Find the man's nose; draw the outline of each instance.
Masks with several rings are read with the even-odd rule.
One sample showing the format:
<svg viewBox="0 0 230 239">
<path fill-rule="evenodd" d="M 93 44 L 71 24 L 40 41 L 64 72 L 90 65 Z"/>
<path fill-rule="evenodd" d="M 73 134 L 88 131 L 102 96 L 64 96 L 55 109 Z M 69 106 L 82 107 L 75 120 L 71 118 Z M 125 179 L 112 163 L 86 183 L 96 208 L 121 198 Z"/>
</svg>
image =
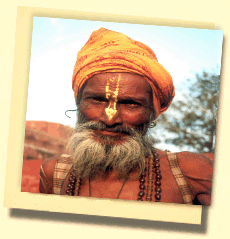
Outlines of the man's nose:
<svg viewBox="0 0 230 239">
<path fill-rule="evenodd" d="M 106 109 L 105 107 L 103 114 L 101 116 L 100 121 L 101 121 L 108 126 L 114 126 L 121 125 L 123 122 L 120 111 L 120 109 L 117 103 L 113 101 L 110 101 L 107 107 Z"/>
</svg>

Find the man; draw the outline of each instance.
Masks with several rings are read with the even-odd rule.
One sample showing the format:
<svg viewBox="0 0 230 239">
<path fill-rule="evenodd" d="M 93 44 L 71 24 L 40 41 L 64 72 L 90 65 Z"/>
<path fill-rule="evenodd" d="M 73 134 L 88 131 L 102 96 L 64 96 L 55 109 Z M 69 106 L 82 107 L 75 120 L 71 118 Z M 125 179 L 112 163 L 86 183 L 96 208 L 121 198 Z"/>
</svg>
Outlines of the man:
<svg viewBox="0 0 230 239">
<path fill-rule="evenodd" d="M 151 137 L 148 133 L 148 129 L 156 118 L 168 108 L 175 94 L 173 82 L 171 76 L 158 61 L 153 51 L 147 46 L 120 33 L 102 28 L 93 32 L 86 44 L 79 52 L 74 69 L 72 85 L 78 110 L 78 120 L 75 133 L 68 144 L 69 155 L 65 155 L 45 161 L 42 165 L 40 173 L 40 192 L 66 195 L 105 198 L 114 198 L 145 201 L 210 205 L 212 178 L 212 160 L 203 155 L 185 152 L 175 154 L 158 150 L 153 147 Z"/>
</svg>

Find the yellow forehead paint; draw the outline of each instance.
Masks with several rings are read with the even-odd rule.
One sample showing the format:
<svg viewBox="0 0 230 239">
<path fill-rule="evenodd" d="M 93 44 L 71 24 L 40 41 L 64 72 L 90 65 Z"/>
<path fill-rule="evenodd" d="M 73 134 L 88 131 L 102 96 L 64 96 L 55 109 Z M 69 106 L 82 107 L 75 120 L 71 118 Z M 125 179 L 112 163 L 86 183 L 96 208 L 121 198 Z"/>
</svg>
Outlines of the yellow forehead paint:
<svg viewBox="0 0 230 239">
<path fill-rule="evenodd" d="M 115 78 L 109 79 L 107 80 L 106 91 L 106 98 L 109 99 L 111 97 L 115 98 L 114 99 L 114 106 L 115 107 L 111 108 L 111 99 L 108 106 L 105 110 L 105 111 L 108 116 L 110 121 L 113 118 L 117 112 L 116 107 L 118 93 L 119 89 L 119 83 L 121 78 L 119 73 L 118 81 L 117 79 L 116 89 L 115 91 L 111 91 L 109 88 L 111 80 L 113 83 L 114 79 Z"/>
</svg>

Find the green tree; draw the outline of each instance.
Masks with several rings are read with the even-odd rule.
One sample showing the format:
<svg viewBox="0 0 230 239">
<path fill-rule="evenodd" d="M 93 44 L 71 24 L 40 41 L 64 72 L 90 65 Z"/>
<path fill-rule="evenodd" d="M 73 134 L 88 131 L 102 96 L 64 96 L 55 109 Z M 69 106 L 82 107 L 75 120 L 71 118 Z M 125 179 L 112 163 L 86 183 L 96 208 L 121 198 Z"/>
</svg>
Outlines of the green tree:
<svg viewBox="0 0 230 239">
<path fill-rule="evenodd" d="M 158 136 L 160 131 L 161 133 L 160 141 L 169 144 L 177 145 L 181 150 L 186 145 L 188 150 L 195 152 L 214 152 L 214 148 L 216 129 L 216 124 L 218 99 L 220 76 L 214 72 L 208 73 L 204 71 L 200 74 L 196 74 L 194 79 L 187 79 L 184 84 L 184 89 L 188 84 L 187 90 L 183 90 L 183 94 L 179 95 L 179 99 L 175 99 L 167 112 L 161 115 L 157 121 L 158 126 L 155 128 Z"/>
</svg>

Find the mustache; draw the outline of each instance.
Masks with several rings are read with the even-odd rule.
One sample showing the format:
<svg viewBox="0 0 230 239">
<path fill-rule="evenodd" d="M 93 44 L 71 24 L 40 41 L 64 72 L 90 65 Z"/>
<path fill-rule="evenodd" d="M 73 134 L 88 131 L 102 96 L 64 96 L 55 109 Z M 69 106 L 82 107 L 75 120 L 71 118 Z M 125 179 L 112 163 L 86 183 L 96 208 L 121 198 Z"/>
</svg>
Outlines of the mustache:
<svg viewBox="0 0 230 239">
<path fill-rule="evenodd" d="M 138 177 L 144 172 L 145 166 L 145 158 L 151 154 L 151 149 L 146 138 L 139 133 L 135 128 L 124 126 L 114 126 L 109 127 L 102 122 L 90 121 L 84 123 L 78 124 L 76 128 L 76 132 L 70 140 L 67 146 L 67 150 L 70 154 L 72 158 L 76 172 L 76 175 L 80 175 L 83 179 L 93 178 L 97 175 L 106 175 L 107 171 L 113 169 L 118 177 L 119 178 L 126 178 L 132 169 L 138 169 Z M 106 136 L 106 142 L 101 142 L 94 139 L 94 130 L 106 130 L 116 132 L 123 132 L 130 135 L 126 137 L 123 143 L 117 144 L 109 143 L 118 139 L 112 137 Z M 104 136 L 99 136 L 96 137 L 104 139 Z"/>
<path fill-rule="evenodd" d="M 83 123 L 78 125 L 76 129 L 78 132 L 84 130 L 95 130 L 106 131 L 118 133 L 122 133 L 126 135 L 133 136 L 135 136 L 137 134 L 137 130 L 131 127 L 127 126 L 118 126 L 120 125 L 115 126 L 111 126 L 111 127 L 101 122 L 89 121 L 90 122 Z"/>
</svg>

